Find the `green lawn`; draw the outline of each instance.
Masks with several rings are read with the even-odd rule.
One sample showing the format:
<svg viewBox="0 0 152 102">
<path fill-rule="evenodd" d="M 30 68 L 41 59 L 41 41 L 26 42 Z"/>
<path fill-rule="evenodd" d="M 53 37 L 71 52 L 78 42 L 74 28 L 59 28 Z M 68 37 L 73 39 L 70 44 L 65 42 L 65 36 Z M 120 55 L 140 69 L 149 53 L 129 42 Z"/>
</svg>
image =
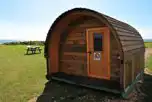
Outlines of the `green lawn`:
<svg viewBox="0 0 152 102">
<path fill-rule="evenodd" d="M 148 70 L 152 72 L 152 56 L 150 56 L 147 61 L 146 65 L 148 68 Z"/>
<path fill-rule="evenodd" d="M 146 61 L 146 66 L 151 73 L 152 71 L 152 56 L 149 56 L 147 62 Z M 146 48 L 152 48 L 152 42 L 146 42 L 144 43 Z"/>
<path fill-rule="evenodd" d="M 152 48 L 152 42 L 146 42 L 144 43 L 146 48 Z"/>
<path fill-rule="evenodd" d="M 43 55 L 43 49 L 41 54 L 29 55 L 24 55 L 26 50 L 25 51 L 26 46 L 16 45 L 11 46 L 5 45 L 0 45 L 0 102 L 26 102 L 30 99 L 34 97 L 39 95 L 43 91 L 44 85 L 46 81 L 45 77 L 46 69 L 45 63 L 45 59 Z M 42 48 L 44 47 L 42 46 L 41 46 Z"/>
</svg>

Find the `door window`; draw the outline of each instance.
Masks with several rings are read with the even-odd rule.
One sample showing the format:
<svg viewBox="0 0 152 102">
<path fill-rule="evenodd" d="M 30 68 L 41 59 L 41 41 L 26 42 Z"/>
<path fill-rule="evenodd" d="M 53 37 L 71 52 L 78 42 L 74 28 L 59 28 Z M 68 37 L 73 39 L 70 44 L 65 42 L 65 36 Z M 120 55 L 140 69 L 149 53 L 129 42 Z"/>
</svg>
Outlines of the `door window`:
<svg viewBox="0 0 152 102">
<path fill-rule="evenodd" d="M 94 35 L 93 39 L 94 37 L 94 51 L 102 51 L 102 34 L 95 33 L 92 35 Z"/>
</svg>

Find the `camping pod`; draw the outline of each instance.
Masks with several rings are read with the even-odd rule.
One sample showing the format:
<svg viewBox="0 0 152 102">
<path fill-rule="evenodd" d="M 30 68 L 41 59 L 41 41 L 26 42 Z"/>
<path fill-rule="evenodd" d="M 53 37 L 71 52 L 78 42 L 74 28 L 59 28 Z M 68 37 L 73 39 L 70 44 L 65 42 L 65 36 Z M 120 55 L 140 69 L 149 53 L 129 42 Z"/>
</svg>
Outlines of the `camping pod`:
<svg viewBox="0 0 152 102">
<path fill-rule="evenodd" d="M 144 55 L 145 49 L 143 40 L 141 36 L 137 30 L 128 24 L 103 14 L 96 11 L 85 8 L 75 8 L 65 12 L 58 17 L 54 22 L 50 28 L 47 35 L 45 43 L 45 54 L 47 65 L 47 73 L 46 78 L 49 80 L 55 80 L 62 81 L 68 83 L 75 84 L 100 90 L 110 91 L 116 93 L 121 93 L 123 97 L 126 97 L 131 91 L 136 82 L 142 79 L 143 74 L 144 70 Z"/>
</svg>

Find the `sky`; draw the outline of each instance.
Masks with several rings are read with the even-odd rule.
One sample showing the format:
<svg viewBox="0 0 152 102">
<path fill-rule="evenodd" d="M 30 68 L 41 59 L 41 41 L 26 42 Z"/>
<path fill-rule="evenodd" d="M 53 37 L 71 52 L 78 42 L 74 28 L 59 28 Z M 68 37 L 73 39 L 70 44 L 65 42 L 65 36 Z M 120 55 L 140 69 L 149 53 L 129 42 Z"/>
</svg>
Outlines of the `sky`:
<svg viewBox="0 0 152 102">
<path fill-rule="evenodd" d="M 47 33 L 50 27 L 57 17 L 67 10 L 77 7 L 82 7 L 92 9 L 122 21 L 126 22 L 138 30 L 143 38 L 145 39 L 150 38 L 152 39 L 152 0 L 0 0 L 0 39 L 5 39 L 26 40 L 43 40 L 43 42 L 46 38 Z"/>
</svg>

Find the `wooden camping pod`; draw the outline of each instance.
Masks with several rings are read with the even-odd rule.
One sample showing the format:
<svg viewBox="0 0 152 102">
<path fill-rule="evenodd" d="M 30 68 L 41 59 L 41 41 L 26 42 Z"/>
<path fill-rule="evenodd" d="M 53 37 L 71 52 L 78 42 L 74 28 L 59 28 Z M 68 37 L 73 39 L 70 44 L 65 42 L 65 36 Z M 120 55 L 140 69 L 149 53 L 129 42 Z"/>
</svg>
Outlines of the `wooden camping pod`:
<svg viewBox="0 0 152 102">
<path fill-rule="evenodd" d="M 113 90 L 116 92 L 121 92 L 128 93 L 128 87 L 134 83 L 137 79 L 141 79 L 142 74 L 144 69 L 144 53 L 145 51 L 143 39 L 137 30 L 131 26 L 125 23 L 95 11 L 89 9 L 83 8 L 74 8 L 64 13 L 57 18 L 52 25 L 47 35 L 45 45 L 45 55 L 47 62 L 47 75 L 46 75 L 48 79 L 54 79 L 68 82 L 75 83 L 82 85 L 91 87 L 95 88 L 99 88 L 107 90 Z"/>
</svg>

